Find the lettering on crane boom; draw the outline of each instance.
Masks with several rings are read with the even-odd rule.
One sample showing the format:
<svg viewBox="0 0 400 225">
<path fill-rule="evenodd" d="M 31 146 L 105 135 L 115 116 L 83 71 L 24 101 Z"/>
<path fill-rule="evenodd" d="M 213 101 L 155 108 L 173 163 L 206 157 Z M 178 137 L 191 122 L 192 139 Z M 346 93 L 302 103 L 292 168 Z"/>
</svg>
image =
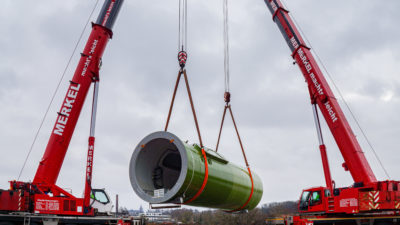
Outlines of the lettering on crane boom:
<svg viewBox="0 0 400 225">
<path fill-rule="evenodd" d="M 98 42 L 98 41 L 99 40 L 95 39 L 92 44 L 89 54 L 89 57 L 88 55 L 84 64 L 84 66 L 81 73 L 81 76 L 85 76 L 88 68 L 91 62 L 92 58 L 92 56 L 97 46 Z"/>
<path fill-rule="evenodd" d="M 78 94 L 80 88 L 80 84 L 76 84 L 72 83 L 71 84 L 68 91 L 66 96 L 62 107 L 56 122 L 53 132 L 55 134 L 62 136 L 69 117 L 72 110 L 73 105 Z"/>
<path fill-rule="evenodd" d="M 278 10 L 278 8 L 273 0 L 272 2 L 271 0 L 271 6 L 274 11 L 274 12 Z"/>
<path fill-rule="evenodd" d="M 110 5 L 109 8 L 108 8 L 103 21 L 102 24 L 102 26 L 106 26 L 106 24 L 110 16 L 112 10 L 115 4 L 115 0 L 113 0 Z"/>
<path fill-rule="evenodd" d="M 329 114 L 332 120 L 332 122 L 336 122 L 338 118 L 336 117 L 336 113 L 334 112 L 332 107 L 329 102 L 330 101 L 328 101 L 324 103 L 325 106 L 328 111 Z"/>
<path fill-rule="evenodd" d="M 80 88 L 80 84 L 77 84 L 71 83 L 61 110 L 57 119 L 56 124 L 52 133 L 62 136 L 72 109 L 73 105 L 78 94 Z M 95 39 L 92 44 L 90 49 L 89 54 L 86 58 L 81 74 L 81 76 L 85 76 L 92 60 L 92 56 L 96 49 L 99 40 Z"/>
<path fill-rule="evenodd" d="M 86 176 L 88 181 L 91 181 L 91 177 L 93 164 L 93 157 L 94 145 L 91 143 L 89 147 L 88 155 L 87 159 L 87 163 Z"/>
<path fill-rule="evenodd" d="M 309 61 L 302 48 L 299 48 L 297 52 L 299 55 L 300 59 L 301 59 L 304 66 L 308 74 L 311 79 L 311 80 L 319 95 L 324 95 L 324 93 L 323 89 L 317 79 L 315 75 L 312 71 L 312 66 Z"/>
<path fill-rule="evenodd" d="M 300 47 L 295 38 L 296 37 L 291 37 L 290 41 L 292 45 L 295 49 L 298 49 L 297 52 L 303 64 L 305 69 L 313 84 L 317 92 L 320 96 L 325 96 L 325 94 L 323 88 L 319 82 L 313 71 L 313 68 L 302 48 L 298 48 Z M 327 111 L 333 123 L 337 121 L 338 119 L 331 104 L 329 100 L 324 103 L 324 104 Z"/>
</svg>

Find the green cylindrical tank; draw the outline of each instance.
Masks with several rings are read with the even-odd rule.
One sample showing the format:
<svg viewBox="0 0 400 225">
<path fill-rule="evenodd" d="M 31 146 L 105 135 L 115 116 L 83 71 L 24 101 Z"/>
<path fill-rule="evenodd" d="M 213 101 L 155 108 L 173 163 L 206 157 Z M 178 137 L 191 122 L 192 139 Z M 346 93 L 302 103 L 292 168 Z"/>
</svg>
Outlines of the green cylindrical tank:
<svg viewBox="0 0 400 225">
<path fill-rule="evenodd" d="M 263 191 L 261 180 L 256 174 L 252 172 L 254 187 L 253 194 L 247 205 L 243 207 L 249 198 L 251 193 L 251 180 L 248 172 L 246 168 L 240 167 L 231 163 L 220 154 L 208 148 L 204 148 L 208 164 L 208 180 L 201 194 L 193 200 L 194 197 L 198 193 L 202 186 L 204 181 L 206 168 L 204 158 L 200 147 L 196 144 L 190 145 L 181 141 L 178 137 L 171 133 L 160 131 L 151 134 L 145 137 L 137 146 L 134 151 L 130 162 L 129 173 L 131 184 L 134 190 L 138 196 L 149 203 L 158 204 L 172 203 L 179 204 L 185 203 L 192 199 L 187 205 L 221 209 L 230 211 L 239 209 L 244 210 L 250 210 L 256 207 L 261 199 Z"/>
</svg>

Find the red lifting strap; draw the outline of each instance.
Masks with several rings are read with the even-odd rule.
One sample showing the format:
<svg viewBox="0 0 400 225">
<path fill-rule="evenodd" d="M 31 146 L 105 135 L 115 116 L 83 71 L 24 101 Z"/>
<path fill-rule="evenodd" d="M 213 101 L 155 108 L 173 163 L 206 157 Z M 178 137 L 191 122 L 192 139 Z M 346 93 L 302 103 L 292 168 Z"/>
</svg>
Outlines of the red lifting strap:
<svg viewBox="0 0 400 225">
<path fill-rule="evenodd" d="M 205 175 L 202 186 L 201 187 L 198 191 L 192 198 L 182 204 L 187 204 L 197 199 L 203 191 L 207 183 L 208 179 L 208 164 L 206 154 L 204 148 L 202 148 L 201 150 L 205 161 Z"/>
<path fill-rule="evenodd" d="M 224 108 L 224 110 L 220 128 L 217 144 L 216 149 L 217 152 L 218 150 L 219 144 L 221 136 L 223 126 L 227 109 L 229 109 L 230 114 L 232 119 L 235 130 L 239 141 L 243 156 L 247 168 L 249 173 L 249 175 L 251 182 L 251 191 L 249 197 L 245 203 L 240 207 L 236 209 L 225 212 L 232 212 L 239 211 L 245 208 L 249 203 L 253 195 L 254 191 L 254 183 L 251 171 L 247 159 L 244 149 L 238 130 L 232 111 L 231 106 L 229 103 L 230 101 L 230 94 L 229 92 L 225 92 L 224 97 L 226 104 Z"/>
<path fill-rule="evenodd" d="M 182 204 L 187 204 L 193 201 L 198 198 L 203 191 L 207 183 L 208 179 L 208 164 L 206 154 L 203 145 L 199 127 L 196 113 L 190 89 L 186 72 L 186 70 L 182 67 L 179 71 L 174 90 L 168 115 L 165 127 L 165 131 L 167 131 L 172 111 L 173 108 L 176 95 L 178 86 L 182 75 L 184 76 L 187 92 L 189 99 L 194 119 L 197 132 L 203 157 L 204 157 L 205 169 L 205 174 L 202 186 L 201 187 L 195 195 L 190 199 Z M 180 52 L 179 54 L 179 58 L 186 62 L 187 56 L 186 52 Z"/>
<path fill-rule="evenodd" d="M 239 211 L 245 208 L 249 203 L 252 197 L 254 190 L 254 184 L 253 179 L 250 168 L 248 167 L 247 167 L 249 174 L 249 178 L 250 176 L 252 186 L 250 195 L 249 196 L 249 197 L 245 203 L 239 208 L 234 210 L 228 211 L 225 212 L 234 212 Z"/>
<path fill-rule="evenodd" d="M 168 129 L 169 124 L 176 95 L 178 86 L 179 86 L 181 76 L 183 74 L 185 81 L 187 92 L 190 103 L 197 132 L 199 140 L 200 147 L 203 148 L 203 144 L 202 140 L 199 126 L 195 109 L 191 93 L 187 75 L 185 69 L 180 69 L 178 75 L 174 89 L 174 90 L 167 119 L 165 127 L 165 129 L 163 130 L 167 131 Z"/>
</svg>

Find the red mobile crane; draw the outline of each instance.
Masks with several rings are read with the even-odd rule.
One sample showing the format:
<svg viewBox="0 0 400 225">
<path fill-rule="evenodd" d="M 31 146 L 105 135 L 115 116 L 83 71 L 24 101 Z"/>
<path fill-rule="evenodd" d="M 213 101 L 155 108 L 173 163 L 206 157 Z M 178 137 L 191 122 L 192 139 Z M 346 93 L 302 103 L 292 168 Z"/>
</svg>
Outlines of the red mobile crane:
<svg viewBox="0 0 400 225">
<path fill-rule="evenodd" d="M 101 58 L 108 42 L 112 37 L 113 34 L 112 29 L 124 0 L 105 0 L 104 4 L 96 22 L 92 24 L 92 30 L 70 84 L 58 115 L 44 154 L 40 162 L 34 178 L 32 182 L 10 181 L 10 190 L 0 190 L 0 223 L 3 221 L 19 223 L 22 217 L 9 216 L 12 214 L 25 213 L 33 213 L 33 218 L 40 221 L 44 221 L 49 218 L 37 216 L 43 215 L 84 216 L 89 217 L 84 220 L 80 220 L 76 219 L 75 223 L 99 224 L 102 223 L 116 223 L 106 218 L 94 218 L 97 210 L 92 206 L 96 201 L 105 204 L 111 202 L 103 189 L 92 189 L 91 185 L 95 136 L 95 127 L 98 91 L 99 87 L 99 72 L 101 64 Z M 94 88 L 89 142 L 85 175 L 86 176 L 84 194 L 83 198 L 76 197 L 55 184 L 57 180 L 76 125 L 87 94 L 92 83 L 94 84 Z M 70 217 L 62 217 L 65 223 L 72 223 Z M 26 214 L 24 214 L 24 224 L 26 221 Z M 58 217 L 50 217 L 59 219 Z"/>
<path fill-rule="evenodd" d="M 384 215 L 399 215 L 400 209 L 400 182 L 391 180 L 383 181 L 378 182 L 356 138 L 324 76 L 307 45 L 280 0 L 264 0 L 266 4 L 273 16 L 273 21 L 277 24 L 289 47 L 296 64 L 298 65 L 308 85 L 319 142 L 319 147 L 321 155 L 326 184 L 326 187 L 316 187 L 303 190 L 299 203 L 299 212 L 303 215 L 302 219 L 309 219 L 308 222 L 312 221 L 311 218 L 316 218 L 315 215 L 320 215 L 320 219 L 326 223 L 323 219 L 340 215 L 347 217 L 366 215 L 373 215 L 377 218 Z M 334 182 L 331 177 L 328 160 L 321 130 L 317 106 L 322 114 L 337 144 L 344 159 L 343 167 L 345 171 L 349 171 L 354 181 L 353 186 L 342 188 L 338 188 L 334 187 Z M 338 221 L 332 220 L 327 223 L 337 223 Z M 295 223 L 301 221 L 295 219 Z"/>
</svg>

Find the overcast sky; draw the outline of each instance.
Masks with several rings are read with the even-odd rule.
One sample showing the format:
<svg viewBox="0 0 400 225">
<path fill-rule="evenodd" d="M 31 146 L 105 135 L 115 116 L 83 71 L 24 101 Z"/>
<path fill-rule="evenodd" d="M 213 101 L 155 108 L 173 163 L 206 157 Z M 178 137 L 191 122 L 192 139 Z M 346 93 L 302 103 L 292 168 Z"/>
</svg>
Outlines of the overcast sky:
<svg viewBox="0 0 400 225">
<path fill-rule="evenodd" d="M 232 106 L 252 168 L 262 179 L 264 187 L 263 203 L 288 200 L 297 200 L 303 188 L 325 185 L 317 138 L 307 88 L 300 70 L 292 64 L 289 50 L 263 1 L 230 0 L 229 7 Z M 128 164 L 134 148 L 142 138 L 152 132 L 163 129 L 177 72 L 178 0 L 126 0 L 114 28 L 114 36 L 103 55 L 96 134 L 93 187 L 106 188 L 111 195 L 120 194 L 120 205 L 130 208 L 147 207 L 133 192 L 128 177 Z M 399 180 L 400 113 L 400 41 L 399 16 L 400 0 L 374 0 L 363 1 L 349 0 L 326 1 L 316 0 L 285 0 L 287 6 L 340 89 L 381 159 L 392 179 Z M 0 103 L 0 188 L 7 189 L 9 180 L 16 179 L 64 68 L 96 0 L 40 1 L 16 0 L 2 0 L 0 11 Z M 223 41 L 222 0 L 188 0 L 188 58 L 187 69 L 197 111 L 204 144 L 211 148 L 215 148 L 221 115 L 223 110 Z M 90 101 L 87 101 L 78 124 L 58 180 L 58 185 L 72 190 L 74 195 L 81 196 L 84 186 L 84 173 L 90 120 Z M 32 180 L 48 139 L 70 79 L 90 31 L 88 27 L 54 101 L 21 178 L 22 182 Z M 188 101 L 183 87 L 179 90 L 170 130 L 184 140 L 198 142 Z M 352 184 L 351 176 L 341 166 L 343 160 L 324 122 L 323 127 L 333 178 L 338 186 L 348 186 Z M 244 165 L 239 146 L 229 119 L 224 130 L 220 150 L 232 162 Z M 387 178 L 341 100 L 339 100 L 378 179 L 383 180 Z M 91 21 L 95 20 L 103 2 L 101 0 Z"/>
</svg>

